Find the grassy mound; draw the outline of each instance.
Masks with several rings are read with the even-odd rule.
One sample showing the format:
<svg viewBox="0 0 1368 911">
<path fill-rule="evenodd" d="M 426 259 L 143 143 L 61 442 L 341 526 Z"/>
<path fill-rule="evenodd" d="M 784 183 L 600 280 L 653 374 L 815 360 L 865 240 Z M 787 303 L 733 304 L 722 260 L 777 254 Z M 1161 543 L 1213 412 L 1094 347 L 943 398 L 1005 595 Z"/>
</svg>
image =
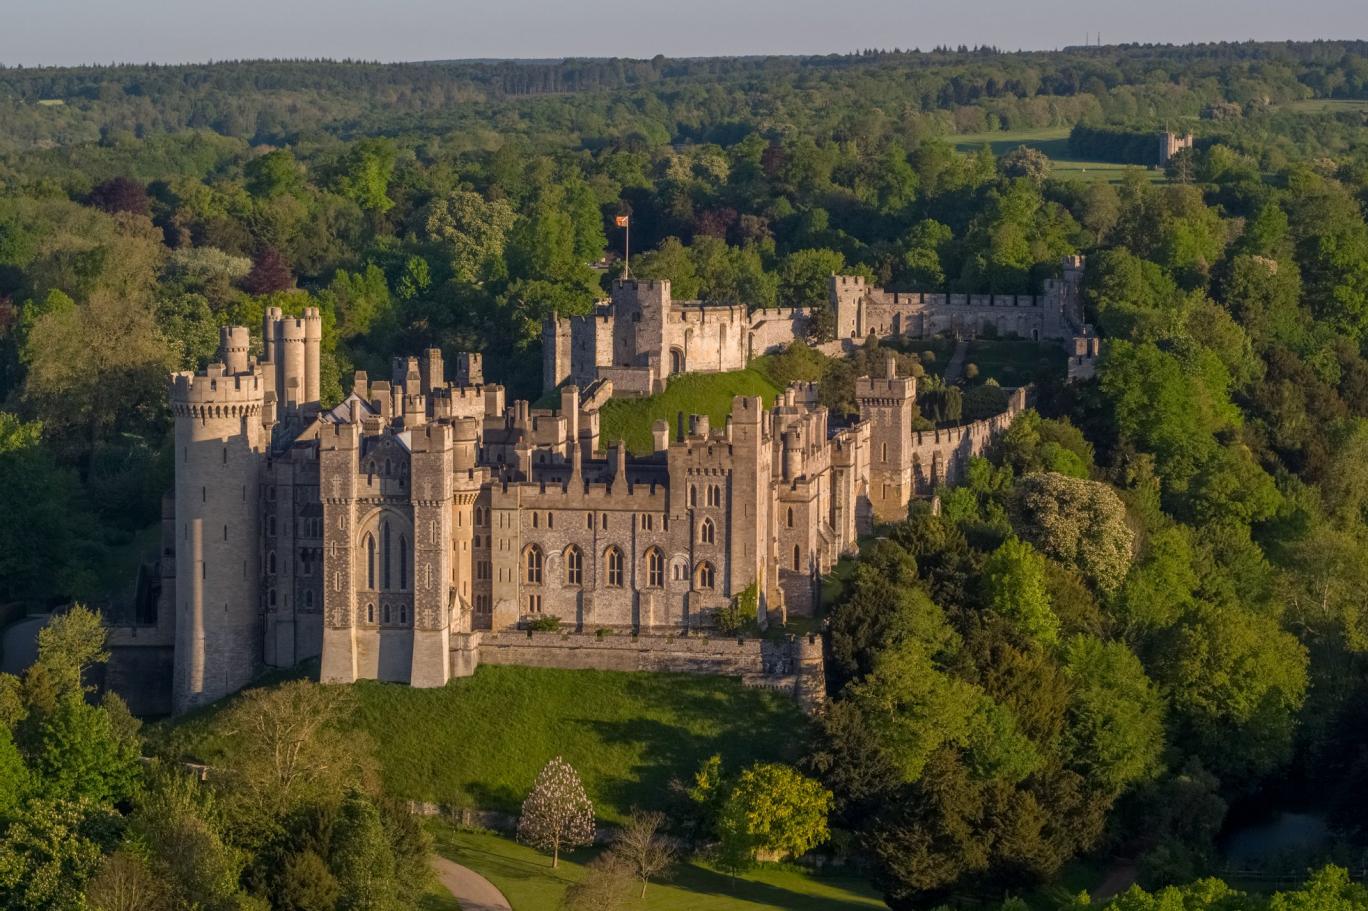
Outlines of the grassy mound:
<svg viewBox="0 0 1368 911">
<path fill-rule="evenodd" d="M 732 398 L 739 395 L 762 396 L 768 408 L 781 388 L 758 360 L 745 370 L 729 372 L 685 374 L 672 378 L 664 392 L 647 398 L 631 399 L 614 398 L 602 409 L 600 431 L 603 444 L 620 439 L 625 441 L 631 454 L 650 454 L 653 450 L 651 426 L 659 418 L 668 422 L 673 436 L 678 414 L 706 414 L 714 427 L 720 428 L 731 411 Z"/>
<path fill-rule="evenodd" d="M 358 702 L 354 724 L 374 740 L 383 787 L 395 797 L 516 813 L 542 765 L 558 754 L 578 769 L 601 820 L 620 821 L 632 807 L 666 808 L 672 778 L 688 779 L 704 759 L 717 752 L 733 770 L 757 760 L 794 760 L 802 749 L 809 723 L 792 699 L 770 691 L 743 687 L 738 679 L 708 676 L 489 666 L 437 690 L 366 681 L 353 685 Z M 174 753 L 212 764 L 233 749 L 232 738 L 219 729 L 222 704 L 174 723 L 162 736 L 175 739 Z"/>
<path fill-rule="evenodd" d="M 633 897 L 623 906 L 634 911 L 863 911 L 887 907 L 866 882 L 849 877 L 820 876 L 789 866 L 766 865 L 734 878 L 698 862 L 682 862 L 667 881 L 651 883 L 644 898 Z M 439 853 L 484 875 L 506 895 L 515 911 L 538 911 L 557 907 L 567 887 L 585 876 L 584 864 L 596 854 L 595 849 L 583 850 L 562 857 L 558 869 L 550 869 L 549 858 L 509 839 L 492 834 L 458 831 L 436 822 L 431 826 Z"/>
</svg>

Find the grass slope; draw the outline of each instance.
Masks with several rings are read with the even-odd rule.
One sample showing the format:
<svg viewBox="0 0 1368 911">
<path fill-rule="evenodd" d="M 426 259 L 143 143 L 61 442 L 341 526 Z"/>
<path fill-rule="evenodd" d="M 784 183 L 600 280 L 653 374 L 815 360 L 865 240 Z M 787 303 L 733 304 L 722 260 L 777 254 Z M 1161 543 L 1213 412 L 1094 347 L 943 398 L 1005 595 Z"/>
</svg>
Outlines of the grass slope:
<svg viewBox="0 0 1368 911">
<path fill-rule="evenodd" d="M 819 877 L 791 867 L 764 866 L 735 879 L 694 861 L 680 864 L 669 881 L 649 885 L 645 899 L 634 898 L 623 906 L 632 911 L 859 911 L 887 907 L 866 883 L 849 877 Z M 558 907 L 566 887 L 584 877 L 584 864 L 594 856 L 595 850 L 582 850 L 561 858 L 560 867 L 551 870 L 548 857 L 498 835 L 460 831 L 435 822 L 431 827 L 439 853 L 484 875 L 506 895 L 515 911 L 541 911 Z"/>
<path fill-rule="evenodd" d="M 768 407 L 781 388 L 766 371 L 766 358 L 758 358 L 746 369 L 732 372 L 683 374 L 672 378 L 664 392 L 647 398 L 629 399 L 614 398 L 605 405 L 601 413 L 600 433 L 603 445 L 622 438 L 632 454 L 649 454 L 654 450 L 650 427 L 657 419 L 665 419 L 674 434 L 678 414 L 707 414 L 714 428 L 721 428 L 730 412 L 733 397 L 740 395 L 761 395 Z"/>
<path fill-rule="evenodd" d="M 1067 353 L 1058 344 L 1020 340 L 977 339 L 970 342 L 967 349 L 965 363 L 977 365 L 979 373 L 974 383 L 981 383 L 992 377 L 1003 387 L 1021 386 L 1037 380 L 1043 375 L 1062 376 L 1067 368 Z"/>
<path fill-rule="evenodd" d="M 490 666 L 440 689 L 413 689 L 399 685 L 366 682 L 355 684 L 359 699 L 358 725 L 376 740 L 385 790 L 404 798 L 516 812 L 543 764 L 559 754 L 578 770 L 601 819 L 618 822 L 634 806 L 665 808 L 671 778 L 688 778 L 708 755 L 719 752 L 730 769 L 761 759 L 796 759 L 809 724 L 792 700 L 773 692 L 744 688 L 736 679 L 689 675 L 586 671 Z"/>
</svg>

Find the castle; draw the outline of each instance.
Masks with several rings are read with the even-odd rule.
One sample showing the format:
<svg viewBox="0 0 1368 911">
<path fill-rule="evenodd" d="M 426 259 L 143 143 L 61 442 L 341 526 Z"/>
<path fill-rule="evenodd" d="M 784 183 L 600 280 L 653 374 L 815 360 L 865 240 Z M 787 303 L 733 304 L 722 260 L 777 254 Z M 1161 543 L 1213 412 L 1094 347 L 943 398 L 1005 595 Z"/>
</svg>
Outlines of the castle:
<svg viewBox="0 0 1368 911">
<path fill-rule="evenodd" d="M 293 318 L 270 309 L 263 320 L 261 356 L 253 359 L 246 327 L 223 328 L 219 356 L 204 371 L 173 374 L 169 392 L 175 419 L 175 484 L 163 507 L 163 541 L 151 592 L 156 615 L 140 626 L 113 630 L 112 648 L 157 656 L 129 675 L 171 667 L 170 708 L 179 713 L 244 687 L 264 666 L 287 667 L 318 657 L 324 682 L 378 679 L 437 687 L 485 662 L 721 671 L 792 680 L 799 691 L 820 691 L 821 643 L 813 637 L 786 646 L 693 636 L 743 592 L 754 591 L 757 620 L 814 613 L 821 576 L 878 521 L 903 518 L 910 500 L 957 480 L 968 458 L 981 452 L 1025 405 L 1025 390 L 1013 391 L 1007 412 L 966 426 L 915 430 L 917 381 L 897 374 L 893 361 L 856 383 L 857 418 L 834 422 L 811 384 L 794 384 L 767 409 L 760 398 L 737 396 L 720 428 L 701 415 L 654 423 L 652 453 L 637 456 L 600 440 L 599 411 L 623 376 L 633 391 L 648 391 L 634 370 L 655 380 L 660 358 L 680 352 L 680 369 L 730 369 L 800 328 L 806 314 L 671 304 L 667 282 L 619 282 L 608 312 L 568 323 L 571 356 L 563 359 L 563 320 L 548 326 L 547 365 L 569 365 L 574 383 L 559 387 L 557 409 L 536 409 L 484 381 L 480 354 L 459 354 L 450 379 L 440 350 L 394 360 L 388 380 L 357 374 L 346 400 L 328 410 L 319 403 L 320 318 L 315 309 Z M 1077 270 L 1036 299 L 884 295 L 853 279 L 832 279 L 838 326 L 851 333 L 994 327 L 1035 337 L 1059 337 L 1076 324 Z M 615 354 L 606 366 L 573 357 L 581 338 Z M 532 629 L 555 617 L 564 633 L 537 640 Z"/>
<path fill-rule="evenodd" d="M 586 316 L 548 318 L 543 325 L 543 388 L 549 391 L 569 382 L 585 387 L 600 379 L 610 380 L 617 395 L 650 395 L 662 390 L 672 375 L 688 372 L 716 372 L 742 369 L 754 357 L 781 350 L 796 339 L 807 338 L 813 317 L 804 307 L 749 310 L 741 305 L 673 300 L 669 280 L 625 279 L 614 282 L 611 299 Z M 1083 256 L 1064 257 L 1059 278 L 1046 280 L 1043 295 L 1022 295 L 898 292 L 872 287 L 860 276 L 831 276 L 828 287 L 828 305 L 833 313 L 837 345 L 862 342 L 866 337 L 931 337 L 945 332 L 972 336 L 987 333 L 1037 340 L 1068 340 L 1083 331 L 1080 289 L 1083 272 Z"/>
</svg>

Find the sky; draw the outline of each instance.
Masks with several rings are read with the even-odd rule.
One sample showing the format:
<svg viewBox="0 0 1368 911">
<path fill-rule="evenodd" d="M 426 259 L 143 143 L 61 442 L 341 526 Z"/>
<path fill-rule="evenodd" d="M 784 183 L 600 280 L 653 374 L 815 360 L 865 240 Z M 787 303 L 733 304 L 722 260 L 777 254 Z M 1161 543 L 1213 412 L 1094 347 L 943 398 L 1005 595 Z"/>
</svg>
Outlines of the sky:
<svg viewBox="0 0 1368 911">
<path fill-rule="evenodd" d="M 482 0 L 6 0 L 0 0 L 0 64 L 25 66 L 125 62 L 181 62 L 264 57 L 330 57 L 388 61 L 506 57 L 624 56 L 842 53 L 868 48 L 990 44 L 1005 49 L 1055 49 L 1101 36 L 1103 43 L 1368 38 L 1364 0 L 941 0 Z"/>
</svg>

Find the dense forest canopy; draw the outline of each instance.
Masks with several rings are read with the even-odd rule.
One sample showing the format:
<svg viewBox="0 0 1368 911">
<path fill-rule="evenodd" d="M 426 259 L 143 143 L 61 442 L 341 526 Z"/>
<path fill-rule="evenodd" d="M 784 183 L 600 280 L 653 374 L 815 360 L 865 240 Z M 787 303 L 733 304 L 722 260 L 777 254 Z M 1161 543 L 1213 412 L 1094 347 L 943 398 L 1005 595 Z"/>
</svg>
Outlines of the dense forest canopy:
<svg viewBox="0 0 1368 911">
<path fill-rule="evenodd" d="M 897 908 L 1003 895 L 1051 882 L 1077 857 L 1132 857 L 1147 885 L 1182 882 L 1211 871 L 1226 818 L 1299 801 L 1327 808 L 1344 857 L 1362 849 L 1368 760 L 1368 473 L 1368 43 L 1090 47 L 1008 55 L 989 48 L 782 58 L 392 64 L 308 61 L 0 70 L 0 526 L 0 604 L 59 605 L 78 597 L 119 607 L 170 479 L 165 373 L 205 363 L 224 324 L 259 325 L 265 307 L 319 307 L 324 317 L 323 397 L 335 403 L 355 368 L 386 374 L 390 356 L 429 347 L 486 352 L 486 375 L 525 397 L 539 393 L 539 326 L 546 315 L 584 313 L 605 295 L 621 240 L 614 216 L 631 215 L 635 274 L 670 279 L 676 296 L 748 304 L 813 306 L 817 338 L 830 334 L 826 277 L 855 272 L 891 289 L 1035 293 L 1066 255 L 1087 255 L 1085 307 L 1103 342 L 1096 378 L 1073 386 L 1043 374 L 1027 411 L 933 512 L 920 506 L 868 544 L 830 612 L 831 700 L 803 767 L 833 793 L 832 823 Z M 280 900 L 282 864 L 308 864 L 340 882 L 358 874 L 345 839 L 365 838 L 391 871 L 419 854 L 410 831 L 349 772 L 285 808 L 246 787 L 221 810 L 181 799 L 174 779 L 139 781 L 133 726 L 117 703 L 85 711 L 66 656 L 55 645 L 35 676 L 0 686 L 0 762 L 34 770 L 23 787 L 0 793 L 0 827 L 26 806 L 34 826 L 9 823 L 0 840 L 0 889 L 25 881 L 26 846 L 85 825 L 100 829 L 68 881 L 77 889 L 112 860 L 162 870 L 175 857 L 119 852 L 166 820 L 207 832 L 213 857 L 231 856 L 217 908 Z M 1062 176 L 1028 134 L 1049 126 L 1105 163 L 1141 158 L 1139 140 L 1167 127 L 1197 136 L 1163 171 L 1135 166 L 1111 181 Z M 954 422 L 1002 394 L 986 382 L 947 389 L 932 358 L 919 357 L 925 415 Z M 97 793 L 79 793 L 57 758 L 76 723 L 94 727 L 113 752 Z M 877 359 L 874 343 L 854 360 L 825 362 L 800 344 L 776 368 L 819 376 L 837 412 L 854 370 Z M 342 843 L 318 842 L 305 859 L 282 834 L 306 831 L 325 812 Z M 1171 900 L 1218 905 L 1227 894 L 1205 887 Z M 1317 881 L 1352 905 L 1362 896 L 1327 873 Z M 1006 136 L 1004 154 L 954 136 Z"/>
</svg>

